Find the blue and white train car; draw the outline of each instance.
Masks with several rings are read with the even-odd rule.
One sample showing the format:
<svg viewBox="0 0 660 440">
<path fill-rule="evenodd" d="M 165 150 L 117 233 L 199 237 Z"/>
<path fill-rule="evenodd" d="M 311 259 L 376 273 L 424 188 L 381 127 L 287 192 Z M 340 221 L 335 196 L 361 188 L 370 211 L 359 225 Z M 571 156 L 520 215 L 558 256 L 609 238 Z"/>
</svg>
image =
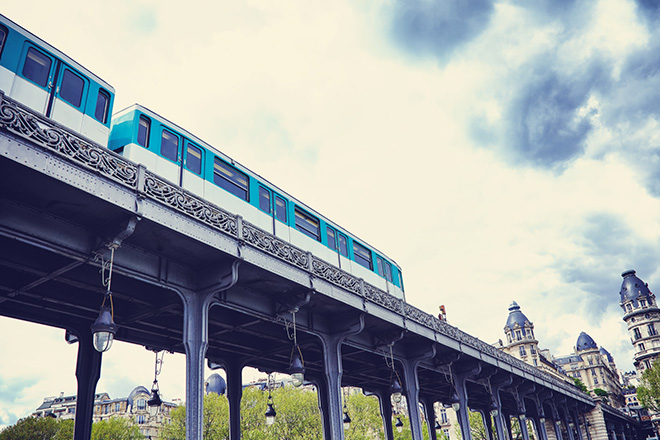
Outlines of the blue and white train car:
<svg viewBox="0 0 660 440">
<path fill-rule="evenodd" d="M 344 230 L 290 195 L 180 127 L 142 106 L 136 104 L 115 114 L 113 118 L 108 147 L 132 161 L 144 164 L 149 170 L 218 205 L 229 211 L 240 215 L 247 221 L 298 247 L 306 250 L 334 265 L 399 298 L 404 298 L 401 270 L 397 264 L 383 254 Z"/>
<path fill-rule="evenodd" d="M 8 96 L 38 112 L 106 147 L 110 128 L 112 109 L 115 91 L 112 86 L 66 55 L 0 14 L 0 89 Z"/>
</svg>

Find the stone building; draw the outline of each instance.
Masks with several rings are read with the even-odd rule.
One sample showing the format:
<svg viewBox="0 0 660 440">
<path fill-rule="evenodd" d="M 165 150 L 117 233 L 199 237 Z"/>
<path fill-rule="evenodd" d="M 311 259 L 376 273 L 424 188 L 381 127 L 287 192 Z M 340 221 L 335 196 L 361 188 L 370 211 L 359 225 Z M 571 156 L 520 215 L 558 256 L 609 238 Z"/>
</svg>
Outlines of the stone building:
<svg viewBox="0 0 660 440">
<path fill-rule="evenodd" d="M 151 392 L 143 386 L 138 386 L 133 389 L 128 397 L 111 399 L 108 393 L 99 393 L 95 395 L 93 415 L 93 421 L 96 422 L 109 419 L 113 417 L 122 417 L 130 420 L 138 426 L 140 433 L 146 437 L 157 438 L 161 425 L 169 423 L 171 410 L 178 405 L 170 402 L 163 402 L 155 416 L 151 416 L 147 404 L 151 396 Z M 32 413 L 32 417 L 51 417 L 63 419 L 74 419 L 76 411 L 76 396 L 65 396 L 63 392 L 58 397 L 47 397 L 39 407 Z"/>
<path fill-rule="evenodd" d="M 634 349 L 633 363 L 639 378 L 645 369 L 650 368 L 653 362 L 660 354 L 660 336 L 658 332 L 660 325 L 660 310 L 656 303 L 655 295 L 650 292 L 647 284 L 637 277 L 634 269 L 622 273 L 623 280 L 620 292 L 620 305 L 624 313 L 623 318 L 627 325 L 632 344 Z"/>
</svg>

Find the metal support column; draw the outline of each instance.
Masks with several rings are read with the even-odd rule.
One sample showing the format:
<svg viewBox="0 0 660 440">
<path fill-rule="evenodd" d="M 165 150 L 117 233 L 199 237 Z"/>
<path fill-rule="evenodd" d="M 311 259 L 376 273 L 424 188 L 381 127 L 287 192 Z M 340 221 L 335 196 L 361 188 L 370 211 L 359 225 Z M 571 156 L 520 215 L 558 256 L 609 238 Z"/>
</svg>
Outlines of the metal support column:
<svg viewBox="0 0 660 440">
<path fill-rule="evenodd" d="M 462 439 L 465 440 L 472 440 L 471 432 L 469 422 L 469 418 L 467 402 L 468 398 L 467 396 L 466 381 L 467 378 L 478 374 L 481 372 L 481 363 L 471 367 L 465 366 L 456 368 L 454 362 L 450 366 L 450 374 L 454 388 L 458 398 L 459 408 L 457 416 L 461 431 Z M 454 372 L 456 370 L 462 371 L 460 373 Z"/>
<path fill-rule="evenodd" d="M 240 408 L 242 396 L 242 372 L 245 365 L 244 361 L 239 359 L 224 360 L 223 363 L 227 376 L 227 395 L 229 406 L 229 436 L 230 440 L 240 440 L 241 436 L 241 415 Z"/>
<path fill-rule="evenodd" d="M 420 362 L 435 357 L 436 351 L 434 344 L 430 348 L 409 359 L 407 358 L 401 359 L 401 363 L 403 367 L 403 379 L 405 386 L 405 395 L 408 408 L 409 421 L 413 440 L 423 440 L 421 415 L 419 409 L 419 382 L 417 373 L 417 369 Z"/>
<path fill-rule="evenodd" d="M 360 314 L 356 322 L 350 323 L 346 329 L 329 334 L 319 334 L 323 347 L 324 364 L 323 385 L 326 390 L 318 395 L 324 399 L 321 403 L 324 409 L 322 413 L 324 437 L 325 440 L 344 440 L 341 386 L 342 372 L 341 349 L 342 344 L 346 337 L 358 333 L 364 329 L 364 315 Z"/>
<path fill-rule="evenodd" d="M 490 413 L 487 411 L 480 409 L 476 410 L 480 414 L 482 421 L 482 422 L 486 435 L 487 440 L 495 440 L 493 436 L 493 432 L 492 430 Z"/>
<path fill-rule="evenodd" d="M 74 426 L 74 440 L 89 440 L 91 436 L 95 392 L 97 383 L 100 377 L 102 353 L 96 351 L 93 345 L 93 336 L 89 327 L 72 329 L 78 340 L 78 349 L 76 369 L 77 389 L 76 412 Z"/>
<path fill-rule="evenodd" d="M 385 390 L 371 390 L 365 393 L 365 395 L 372 395 L 377 397 L 379 401 L 379 406 L 386 440 L 393 440 L 394 436 L 393 435 L 392 418 L 393 414 L 392 412 L 391 395 L 389 389 Z"/>
<path fill-rule="evenodd" d="M 435 425 L 437 418 L 435 411 L 435 400 L 429 397 L 425 397 L 421 399 L 424 410 L 427 423 L 428 432 L 430 440 L 437 440 L 437 434 L 435 429 Z"/>
<path fill-rule="evenodd" d="M 500 390 L 504 387 L 512 385 L 513 379 L 511 375 L 508 375 L 498 380 L 493 379 L 489 379 L 491 394 L 491 408 L 494 412 L 493 416 L 495 428 L 495 432 L 499 440 L 507 440 L 506 433 L 505 435 L 502 407 L 501 403 Z"/>
</svg>

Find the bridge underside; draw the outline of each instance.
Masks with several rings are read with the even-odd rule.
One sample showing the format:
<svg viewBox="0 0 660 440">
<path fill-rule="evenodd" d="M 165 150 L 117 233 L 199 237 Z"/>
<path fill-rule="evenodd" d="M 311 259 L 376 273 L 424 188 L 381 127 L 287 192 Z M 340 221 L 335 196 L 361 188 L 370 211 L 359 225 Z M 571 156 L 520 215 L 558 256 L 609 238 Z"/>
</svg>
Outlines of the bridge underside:
<svg viewBox="0 0 660 440">
<path fill-rule="evenodd" d="M 582 414 L 595 406 L 590 398 L 413 307 L 350 279 L 337 271 L 317 267 L 312 255 L 284 248 L 262 233 L 206 206 L 178 200 L 187 195 L 162 189 L 172 187 L 167 181 L 147 195 L 143 168 L 132 173 L 133 165 L 117 165 L 113 154 L 99 147 L 83 154 L 65 142 L 43 136 L 33 143 L 34 133 L 0 111 L 0 288 L 0 315 L 65 329 L 78 336 L 90 331 L 106 292 L 101 269 L 110 257 L 109 243 L 120 244 L 115 252 L 111 287 L 118 340 L 158 350 L 186 353 L 191 316 L 186 310 L 190 295 L 205 295 L 213 300 L 207 316 L 192 317 L 208 329 L 207 360 L 226 366 L 250 366 L 265 371 L 287 372 L 291 359 L 292 343 L 286 329 L 295 315 L 298 339 L 304 358 L 306 377 L 321 382 L 338 369 L 329 368 L 333 341 L 339 339 L 341 384 L 378 392 L 389 389 L 392 371 L 386 360 L 391 348 L 397 370 L 422 401 L 450 403 L 459 377 L 463 377 L 468 406 L 488 411 L 492 404 L 492 383 L 502 382 L 500 409 L 503 414 L 519 415 L 522 402 L 529 417 L 542 417 L 553 408 L 535 405 L 518 391 L 526 390 L 547 399 L 559 396 L 566 406 Z"/>
</svg>

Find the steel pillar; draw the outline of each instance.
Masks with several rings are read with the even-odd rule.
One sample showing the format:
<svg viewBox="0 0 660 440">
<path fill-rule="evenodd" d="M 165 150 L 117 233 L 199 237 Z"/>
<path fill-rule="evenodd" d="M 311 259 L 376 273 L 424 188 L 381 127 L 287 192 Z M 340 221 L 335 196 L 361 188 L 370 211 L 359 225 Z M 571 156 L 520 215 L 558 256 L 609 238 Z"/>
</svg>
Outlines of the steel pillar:
<svg viewBox="0 0 660 440">
<path fill-rule="evenodd" d="M 224 368 L 227 375 L 227 395 L 229 406 L 229 436 L 230 440 L 240 440 L 241 436 L 241 417 L 240 406 L 242 398 L 242 373 L 245 363 L 243 360 L 235 359 L 223 361 Z"/>
<path fill-rule="evenodd" d="M 321 399 L 324 440 L 343 440 L 344 438 L 341 385 L 342 373 L 341 346 L 346 337 L 361 332 L 364 328 L 364 314 L 360 314 L 356 321 L 349 324 L 345 329 L 329 334 L 319 333 L 318 335 L 323 345 L 324 367 L 322 383 L 320 388 L 324 388 L 319 394 L 319 399 Z"/>
<path fill-rule="evenodd" d="M 418 355 L 409 359 L 405 358 L 400 361 L 403 367 L 403 378 L 405 389 L 405 393 L 408 410 L 410 426 L 413 440 L 423 440 L 421 416 L 419 409 L 419 382 L 417 373 L 417 369 L 420 362 L 435 357 L 436 351 L 434 344 L 429 349 Z"/>
<path fill-rule="evenodd" d="M 384 432 L 386 440 L 393 440 L 394 436 L 393 435 L 392 418 L 393 414 L 392 412 L 391 395 L 389 389 L 385 390 L 370 390 L 369 392 L 365 392 L 366 395 L 373 395 L 377 397 L 379 401 L 380 414 L 382 419 Z"/>
<path fill-rule="evenodd" d="M 74 440 L 90 440 L 91 434 L 93 417 L 94 401 L 96 386 L 100 377 L 102 353 L 96 351 L 93 345 L 93 337 L 90 327 L 81 328 L 72 328 L 72 332 L 78 337 L 78 350 L 76 367 L 77 389 L 76 412 L 74 426 Z"/>
<path fill-rule="evenodd" d="M 436 417 L 434 403 L 435 405 L 435 400 L 428 397 L 426 397 L 421 399 L 422 404 L 424 409 L 425 415 L 427 422 L 428 435 L 430 440 L 437 440 L 437 434 L 435 429 Z M 493 440 L 492 438 L 488 440 Z"/>
<path fill-rule="evenodd" d="M 472 440 L 471 432 L 469 422 L 469 414 L 468 414 L 466 381 L 468 377 L 475 376 L 481 372 L 481 364 L 471 367 L 456 368 L 457 364 L 453 363 L 450 366 L 450 375 L 458 397 L 458 402 L 460 405 L 457 416 L 460 427 L 463 440 Z M 461 370 L 461 372 L 453 372 L 457 369 Z"/>
<path fill-rule="evenodd" d="M 491 420 L 490 413 L 487 411 L 481 409 L 475 410 L 480 414 L 484 428 L 486 434 L 487 440 L 495 440 L 493 437 L 493 433 L 491 425 Z"/>
<path fill-rule="evenodd" d="M 513 381 L 513 377 L 510 375 L 506 375 L 503 379 L 497 380 L 489 379 L 491 391 L 491 401 L 498 412 L 493 416 L 495 428 L 495 432 L 499 440 L 505 440 L 507 439 L 504 428 L 502 407 L 501 402 L 500 391 L 503 387 L 510 386 Z"/>
</svg>

